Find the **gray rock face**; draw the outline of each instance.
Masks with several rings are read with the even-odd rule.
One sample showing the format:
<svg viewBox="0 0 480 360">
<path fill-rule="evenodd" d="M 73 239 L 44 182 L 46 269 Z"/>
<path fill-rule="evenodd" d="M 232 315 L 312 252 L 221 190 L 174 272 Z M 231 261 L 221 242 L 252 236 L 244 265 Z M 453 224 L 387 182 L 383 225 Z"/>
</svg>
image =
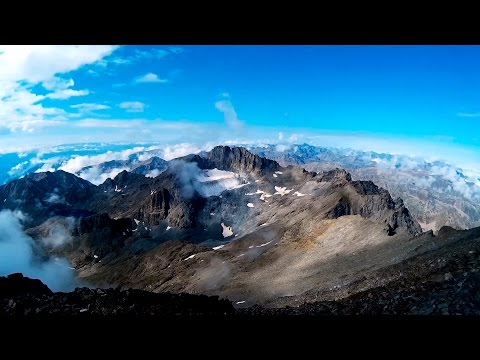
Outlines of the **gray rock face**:
<svg viewBox="0 0 480 360">
<path fill-rule="evenodd" d="M 0 187 L 0 198 L 5 200 L 0 201 L 0 209 L 20 210 L 29 215 L 25 220 L 26 226 L 35 226 L 46 220 L 50 217 L 58 215 L 65 216 L 83 216 L 93 214 L 87 207 L 87 203 L 95 194 L 97 190 L 94 185 L 72 174 L 60 170 L 60 171 L 31 174 L 21 179 L 14 180 Z"/>
<path fill-rule="evenodd" d="M 220 170 L 230 171 L 238 173 L 247 174 L 254 176 L 262 176 L 280 170 L 281 166 L 277 162 L 257 155 L 252 153 L 246 149 L 241 147 L 216 146 L 204 157 L 196 155 L 191 157 L 184 157 L 183 159 L 193 162 L 197 162 L 198 166 L 202 169 L 211 169 L 216 168 Z"/>
<path fill-rule="evenodd" d="M 168 168 L 168 162 L 158 157 L 151 157 L 153 158 L 138 163 L 133 166 L 132 171 L 134 173 L 145 175 L 151 174 L 152 171 L 156 170 L 159 174 L 164 171 Z"/>
<path fill-rule="evenodd" d="M 231 148 L 226 146 L 224 147 L 215 147 L 209 154 L 209 158 L 213 164 L 221 167 L 221 169 L 242 173 L 246 173 L 252 175 L 265 175 L 281 169 L 280 165 L 276 162 L 256 155 L 243 148 Z"/>
<path fill-rule="evenodd" d="M 389 191 L 392 196 L 396 197 L 401 196 L 404 200 L 413 217 L 419 222 L 424 230 L 432 230 L 436 232 L 444 225 L 451 226 L 458 229 L 465 229 L 480 226 L 480 189 L 475 183 L 477 179 L 466 178 L 460 169 L 440 161 L 430 163 L 413 158 L 378 153 L 298 144 L 279 149 L 274 145 L 263 147 L 249 147 L 251 151 L 259 155 L 275 160 L 282 166 L 293 165 L 300 165 L 311 171 L 322 171 L 340 168 L 347 170 L 355 180 L 370 180 Z M 441 174 L 450 174 L 445 177 Z"/>
</svg>

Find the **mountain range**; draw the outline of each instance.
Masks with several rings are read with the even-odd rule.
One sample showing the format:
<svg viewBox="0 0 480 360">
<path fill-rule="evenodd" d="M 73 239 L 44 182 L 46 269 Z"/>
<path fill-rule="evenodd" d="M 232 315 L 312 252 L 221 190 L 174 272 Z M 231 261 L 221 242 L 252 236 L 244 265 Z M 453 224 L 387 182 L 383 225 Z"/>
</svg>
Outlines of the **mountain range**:
<svg viewBox="0 0 480 360">
<path fill-rule="evenodd" d="M 399 155 L 385 154 L 347 149 L 329 148 L 303 144 L 299 145 L 277 145 L 249 146 L 250 151 L 275 160 L 284 165 L 299 165 L 310 171 L 330 170 L 339 167 L 349 172 L 355 180 L 370 180 L 389 191 L 395 197 L 402 197 L 414 217 L 421 225 L 423 230 L 432 230 L 436 233 L 443 226 L 449 226 L 459 229 L 468 229 L 473 227 L 480 226 L 480 174 L 474 173 L 467 175 L 467 171 L 439 160 L 430 162 L 417 158 Z"/>
<path fill-rule="evenodd" d="M 240 145 L 261 156 L 275 160 L 282 166 L 293 165 L 300 166 L 310 171 L 332 170 L 338 167 L 347 170 L 354 180 L 371 180 L 377 185 L 387 190 L 394 198 L 401 197 L 423 230 L 432 230 L 436 233 L 443 226 L 449 226 L 459 229 L 468 229 L 480 225 L 480 173 L 449 164 L 444 161 L 436 160 L 428 161 L 421 158 L 402 155 L 386 154 L 356 150 L 298 144 L 265 145 Z M 207 152 L 186 144 L 180 144 L 175 148 L 165 146 L 113 145 L 109 148 L 104 144 L 81 144 L 74 146 L 67 146 L 43 150 L 44 154 L 37 153 L 25 154 L 20 158 L 9 155 L 0 155 L 2 162 L 1 167 L 10 170 L 0 174 L 0 181 L 8 182 L 35 172 L 62 170 L 67 171 L 97 185 L 125 170 L 151 177 L 156 177 L 167 168 L 170 161 L 191 151 L 201 155 Z"/>
<path fill-rule="evenodd" d="M 417 264 L 421 257 L 434 258 L 447 247 L 479 241 L 478 231 L 462 232 L 443 226 L 436 235 L 432 230 L 424 232 L 401 198 L 393 198 L 388 191 L 371 181 L 353 180 L 349 172 L 339 168 L 310 172 L 299 166 L 287 165 L 259 155 L 242 147 L 217 146 L 210 151 L 184 156 L 167 162 L 156 159 L 142 162 L 139 172 L 125 170 L 97 186 L 63 170 L 30 174 L 0 187 L 0 210 L 20 212 L 26 235 L 32 238 L 42 258 L 66 258 L 79 280 L 92 286 L 130 288 L 160 293 L 169 292 L 214 295 L 229 299 L 238 308 L 248 308 L 255 304 L 269 308 L 313 302 L 344 299 L 397 282 L 403 277 L 412 276 L 410 262 Z M 443 271 L 443 263 L 435 263 L 424 275 Z M 145 171 L 159 173 L 154 177 L 145 177 Z M 453 250 L 450 256 L 460 253 Z"/>
</svg>

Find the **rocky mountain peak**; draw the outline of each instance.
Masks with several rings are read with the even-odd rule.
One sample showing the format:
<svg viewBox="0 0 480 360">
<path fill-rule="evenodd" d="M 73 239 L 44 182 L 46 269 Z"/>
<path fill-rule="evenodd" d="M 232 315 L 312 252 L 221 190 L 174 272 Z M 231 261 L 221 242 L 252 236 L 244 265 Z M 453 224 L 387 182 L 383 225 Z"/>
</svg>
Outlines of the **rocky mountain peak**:
<svg viewBox="0 0 480 360">
<path fill-rule="evenodd" d="M 207 159 L 209 160 L 211 166 L 223 170 L 244 173 L 253 173 L 263 175 L 266 173 L 278 171 L 282 168 L 276 161 L 261 157 L 247 150 L 246 148 L 242 147 L 217 146 L 208 153 Z"/>
<path fill-rule="evenodd" d="M 350 182 L 352 180 L 351 177 L 350 173 L 349 173 L 343 169 L 337 168 L 332 170 L 326 171 L 320 174 L 320 181 L 327 181 L 331 182 L 340 181 Z"/>
</svg>

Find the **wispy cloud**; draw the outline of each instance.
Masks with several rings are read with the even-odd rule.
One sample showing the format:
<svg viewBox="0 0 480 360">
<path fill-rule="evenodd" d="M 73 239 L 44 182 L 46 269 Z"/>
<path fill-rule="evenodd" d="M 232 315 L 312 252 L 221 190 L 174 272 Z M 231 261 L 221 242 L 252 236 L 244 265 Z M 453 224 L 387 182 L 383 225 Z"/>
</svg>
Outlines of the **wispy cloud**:
<svg viewBox="0 0 480 360">
<path fill-rule="evenodd" d="M 70 78 L 69 79 L 65 79 L 58 77 L 54 77 L 42 83 L 43 87 L 47 90 L 60 90 L 69 88 L 73 86 L 74 86 L 74 80 Z"/>
<path fill-rule="evenodd" d="M 169 52 L 163 49 L 156 49 L 142 50 L 136 49 L 134 53 L 134 57 L 138 60 L 145 59 L 160 59 L 165 57 L 169 55 Z"/>
<path fill-rule="evenodd" d="M 462 117 L 480 117 L 480 113 L 471 113 L 459 112 L 458 114 L 457 112 L 457 116 Z"/>
<path fill-rule="evenodd" d="M 184 52 L 184 49 L 179 47 L 172 47 L 167 50 L 163 49 L 155 48 L 151 48 L 135 49 L 132 54 L 128 55 L 111 57 L 104 64 L 105 66 L 109 63 L 116 65 L 130 65 L 139 62 L 143 60 L 157 60 L 162 59 L 166 57 L 174 55 L 178 55 Z"/>
<path fill-rule="evenodd" d="M 52 93 L 47 94 L 46 97 L 51 99 L 62 100 L 68 99 L 72 97 L 83 96 L 89 95 L 89 91 L 85 89 L 83 90 L 66 89 L 62 90 L 59 90 Z"/>
<path fill-rule="evenodd" d="M 85 113 L 100 110 L 105 110 L 110 109 L 110 106 L 104 104 L 88 103 L 81 103 L 79 104 L 71 105 L 70 107 L 78 110 Z"/>
<path fill-rule="evenodd" d="M 119 104 L 119 107 L 126 110 L 128 112 L 143 112 L 146 106 L 144 103 L 137 101 L 133 101 L 129 102 L 123 102 Z"/>
<path fill-rule="evenodd" d="M 216 109 L 223 113 L 225 120 L 230 127 L 236 130 L 243 128 L 244 122 L 239 119 L 232 102 L 223 96 L 226 99 L 217 101 L 215 104 Z M 223 93 L 224 95 L 229 93 Z"/>
<path fill-rule="evenodd" d="M 15 131 L 31 132 L 39 128 L 57 125 L 66 120 L 65 110 L 42 104 L 45 99 L 63 100 L 76 96 L 83 96 L 89 94 L 89 90 L 76 90 L 71 88 L 74 84 L 74 80 L 70 78 L 65 78 L 61 76 L 88 64 L 96 63 L 116 50 L 117 46 L 47 46 L 43 45 L 27 46 L 0 46 L 0 98 L 2 102 L 0 109 L 0 127 Z M 40 83 L 48 92 L 44 95 L 38 95 L 34 89 Z"/>
<path fill-rule="evenodd" d="M 185 52 L 185 49 L 180 47 L 173 47 L 169 48 L 169 51 L 175 54 L 181 54 Z"/>
<path fill-rule="evenodd" d="M 148 73 L 144 75 L 138 77 L 133 81 L 136 83 L 167 83 L 168 81 L 167 79 L 163 79 L 159 77 L 154 73 Z"/>
</svg>

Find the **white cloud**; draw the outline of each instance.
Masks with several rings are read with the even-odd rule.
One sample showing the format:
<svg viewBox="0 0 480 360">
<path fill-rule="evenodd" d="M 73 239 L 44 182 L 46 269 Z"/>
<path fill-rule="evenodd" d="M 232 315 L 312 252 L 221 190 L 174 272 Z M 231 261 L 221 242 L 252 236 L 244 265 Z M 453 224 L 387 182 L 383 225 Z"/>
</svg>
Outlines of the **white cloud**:
<svg viewBox="0 0 480 360">
<path fill-rule="evenodd" d="M 51 80 L 55 75 L 67 73 L 77 69 L 85 65 L 94 63 L 113 52 L 118 46 L 104 45 L 63 45 L 59 46 L 55 45 L 0 45 L 0 79 L 4 81 L 25 81 L 33 84 Z"/>
<path fill-rule="evenodd" d="M 294 143 L 298 141 L 303 135 L 299 134 L 292 134 L 288 139 L 288 140 L 290 143 Z"/>
<path fill-rule="evenodd" d="M 136 78 L 135 81 L 137 83 L 166 83 L 169 81 L 166 79 L 162 79 L 158 77 L 159 76 L 153 73 L 148 73 L 144 75 Z"/>
<path fill-rule="evenodd" d="M 129 156 L 135 153 L 140 152 L 145 150 L 145 147 L 137 147 L 117 152 L 108 151 L 103 154 L 88 156 L 89 155 L 80 156 L 76 156 L 64 162 L 59 168 L 61 170 L 72 173 L 75 173 L 85 167 L 93 165 L 97 165 L 101 163 L 113 160 L 128 160 Z"/>
<path fill-rule="evenodd" d="M 284 138 L 284 133 L 283 132 L 279 132 L 278 135 L 278 140 L 282 141 Z"/>
<path fill-rule="evenodd" d="M 109 61 L 111 62 L 118 65 L 129 64 L 133 63 L 132 62 L 132 60 L 128 58 L 115 57 Z"/>
<path fill-rule="evenodd" d="M 291 145 L 279 144 L 278 143 L 275 147 L 275 150 L 278 152 L 283 152 L 290 149 L 291 147 Z"/>
<path fill-rule="evenodd" d="M 105 66 L 109 63 L 116 65 L 129 65 L 145 59 L 149 60 L 152 59 L 161 59 L 167 56 L 174 54 L 180 54 L 183 49 L 179 48 L 174 48 L 175 50 L 168 51 L 163 49 L 155 48 L 150 48 L 148 49 L 136 49 L 133 51 L 133 55 L 119 56 L 108 59 L 108 63 L 106 60 L 103 66 Z M 176 49 L 180 49 L 177 52 Z"/>
<path fill-rule="evenodd" d="M 69 80 L 57 77 L 54 77 L 42 83 L 43 87 L 47 90 L 60 90 L 69 88 L 73 86 L 74 86 L 74 80 L 70 78 Z"/>
<path fill-rule="evenodd" d="M 99 76 L 100 74 L 96 71 L 92 69 L 88 69 L 87 72 L 87 74 L 94 76 Z"/>
<path fill-rule="evenodd" d="M 94 166 L 78 174 L 82 178 L 90 182 L 95 185 L 102 184 L 106 179 L 110 178 L 112 179 L 120 173 L 125 170 L 129 171 L 131 169 L 127 167 L 115 168 L 110 170 L 102 173 L 99 168 Z"/>
<path fill-rule="evenodd" d="M 152 170 L 146 174 L 145 173 L 145 177 L 154 178 L 161 174 L 163 172 L 158 169 L 154 169 Z"/>
<path fill-rule="evenodd" d="M 110 109 L 110 106 L 102 104 L 90 103 L 81 103 L 79 104 L 71 105 L 71 108 L 77 109 L 81 112 L 90 112 L 98 110 L 103 110 Z"/>
<path fill-rule="evenodd" d="M 167 161 L 176 158 L 184 156 L 190 154 L 194 154 L 199 152 L 203 150 L 202 149 L 195 145 L 187 143 L 181 143 L 183 144 L 178 144 L 164 147 L 162 158 Z"/>
<path fill-rule="evenodd" d="M 80 68 L 85 65 L 97 62 L 114 51 L 118 47 L 114 46 L 47 46 L 43 45 L 27 46 L 8 46 L 0 45 L 0 98 L 2 102 L 0 109 L 0 127 L 6 128 L 12 131 L 22 131 L 31 132 L 41 127 L 59 125 L 66 119 L 64 110 L 53 107 L 46 107 L 41 103 L 45 98 L 61 100 L 74 96 L 88 95 L 88 90 L 77 90 L 69 88 L 75 84 L 72 78 L 65 79 L 58 76 Z M 32 87 L 41 83 L 46 90 L 52 91 L 44 95 L 39 95 L 33 92 Z"/>
<path fill-rule="evenodd" d="M 119 104 L 119 107 L 126 110 L 128 112 L 143 112 L 145 108 L 146 105 L 144 103 L 137 101 L 133 101 L 131 102 L 123 102 Z"/>
<path fill-rule="evenodd" d="M 234 107 L 230 100 L 220 100 L 215 103 L 215 105 L 216 109 L 222 112 L 224 115 L 225 120 L 230 127 L 236 130 L 242 129 L 244 125 L 243 123 L 238 117 Z"/>
<path fill-rule="evenodd" d="M 74 276 L 74 272 L 70 269 L 70 265 L 66 259 L 62 258 L 51 259 L 38 252 L 34 240 L 23 231 L 22 222 L 26 216 L 20 212 L 13 212 L 9 210 L 2 210 L 0 213 L 0 238 L 0 276 L 5 276 L 10 274 L 19 272 L 28 277 L 39 279 L 47 285 L 52 291 L 71 291 L 78 285 L 75 280 Z M 56 240 L 61 241 L 60 236 Z"/>
<path fill-rule="evenodd" d="M 80 90 L 68 89 L 64 89 L 62 90 L 58 90 L 54 92 L 47 94 L 46 97 L 51 99 L 62 100 L 68 99 L 72 97 L 81 96 L 85 96 L 89 94 L 89 90 Z"/>
</svg>

